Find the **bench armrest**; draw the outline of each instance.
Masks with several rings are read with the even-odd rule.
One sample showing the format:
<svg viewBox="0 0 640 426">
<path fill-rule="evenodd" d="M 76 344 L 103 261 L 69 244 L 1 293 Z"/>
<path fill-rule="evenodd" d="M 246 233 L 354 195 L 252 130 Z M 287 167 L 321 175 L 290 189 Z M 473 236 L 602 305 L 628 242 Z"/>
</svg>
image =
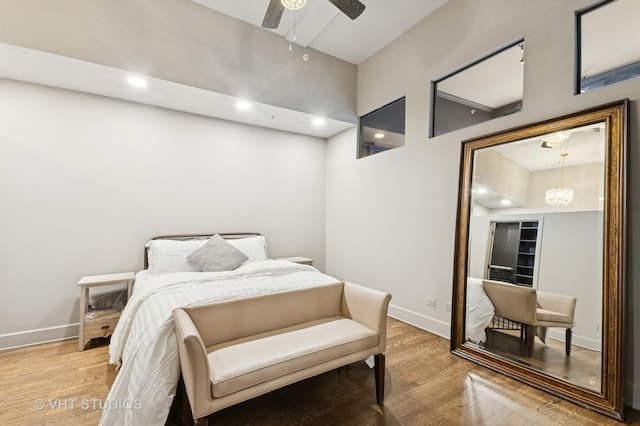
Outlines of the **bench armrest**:
<svg viewBox="0 0 640 426">
<path fill-rule="evenodd" d="M 205 413 L 208 412 L 211 399 L 210 378 L 209 366 L 206 349 L 198 331 L 190 316 L 182 309 L 178 308 L 173 311 L 173 315 L 176 335 L 180 357 L 180 361 L 182 373 L 187 395 L 191 404 L 192 413 L 194 418 L 198 418 L 202 416 L 201 411 Z"/>
<path fill-rule="evenodd" d="M 539 306 L 543 309 L 556 312 L 561 313 L 570 317 L 572 323 L 573 323 L 576 303 L 576 297 L 568 296 L 539 291 L 537 293 L 537 299 Z"/>
<path fill-rule="evenodd" d="M 344 316 L 352 319 L 364 325 L 377 333 L 379 337 L 379 346 L 381 354 L 386 348 L 386 336 L 387 316 L 388 306 L 391 299 L 391 294 L 382 292 L 349 282 L 344 282 L 343 304 L 342 308 Z"/>
</svg>

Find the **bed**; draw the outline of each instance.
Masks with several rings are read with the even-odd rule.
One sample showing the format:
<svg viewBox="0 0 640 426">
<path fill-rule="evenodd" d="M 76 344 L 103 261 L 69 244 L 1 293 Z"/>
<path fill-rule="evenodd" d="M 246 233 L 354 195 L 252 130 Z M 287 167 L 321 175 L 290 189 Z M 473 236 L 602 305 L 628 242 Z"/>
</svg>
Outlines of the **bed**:
<svg viewBox="0 0 640 426">
<path fill-rule="evenodd" d="M 181 235 L 157 237 L 147 242 L 145 253 L 145 269 L 137 273 L 133 294 L 124 309 L 112 336 L 109 349 L 110 363 L 117 366 L 118 373 L 105 402 L 100 425 L 165 425 L 181 373 L 172 315 L 175 308 L 322 285 L 338 282 L 335 278 L 321 273 L 312 266 L 268 258 L 264 236 L 253 233 L 234 234 Z M 193 253 L 206 254 L 205 261 L 226 258 L 226 253 L 206 249 L 216 244 L 210 242 L 221 235 L 225 244 L 231 245 L 246 258 L 233 270 L 216 270 L 215 265 L 202 268 L 200 264 L 191 262 Z"/>
<path fill-rule="evenodd" d="M 477 278 L 467 277 L 466 317 L 466 339 L 477 344 L 486 342 L 486 334 L 485 330 L 492 322 L 495 312 L 494 307 L 484 290 L 483 285 L 483 280 Z"/>
</svg>

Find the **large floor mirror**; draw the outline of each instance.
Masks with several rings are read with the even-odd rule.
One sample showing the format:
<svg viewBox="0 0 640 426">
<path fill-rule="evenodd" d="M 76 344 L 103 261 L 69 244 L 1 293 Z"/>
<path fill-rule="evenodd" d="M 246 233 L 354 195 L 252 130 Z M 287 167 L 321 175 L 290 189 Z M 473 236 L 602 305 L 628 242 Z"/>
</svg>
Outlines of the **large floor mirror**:
<svg viewBox="0 0 640 426">
<path fill-rule="evenodd" d="M 626 152 L 627 100 L 583 112 L 463 142 L 462 147 L 455 260 L 451 349 L 453 353 L 619 420 L 624 417 L 623 382 L 625 271 Z"/>
</svg>

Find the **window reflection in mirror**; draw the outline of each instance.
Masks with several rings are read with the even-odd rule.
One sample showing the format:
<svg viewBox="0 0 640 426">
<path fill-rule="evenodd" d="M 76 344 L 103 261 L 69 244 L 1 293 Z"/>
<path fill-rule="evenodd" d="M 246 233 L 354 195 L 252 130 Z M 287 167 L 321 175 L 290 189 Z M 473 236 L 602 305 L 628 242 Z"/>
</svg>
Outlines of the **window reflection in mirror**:
<svg viewBox="0 0 640 426">
<path fill-rule="evenodd" d="M 359 143 L 358 158 L 364 157 L 402 146 L 405 144 L 405 98 L 403 97 L 361 117 L 359 127 Z"/>
<path fill-rule="evenodd" d="M 431 98 L 431 116 L 430 137 L 436 136 L 492 119 L 519 112 L 522 108 L 525 49 L 524 40 L 520 40 L 446 76 L 432 83 Z"/>
<path fill-rule="evenodd" d="M 640 14 L 640 1 L 634 0 L 605 0 L 576 12 L 577 42 L 577 82 L 576 93 L 581 93 L 629 79 L 640 77 L 640 33 L 637 29 L 637 18 Z"/>
<path fill-rule="evenodd" d="M 474 152 L 469 231 L 467 295 L 468 313 L 466 332 L 467 343 L 509 360 L 596 392 L 601 392 L 602 328 L 602 297 L 606 129 L 604 122 L 589 125 L 533 138 L 479 149 Z M 537 297 L 537 306 L 527 315 L 526 302 L 528 296 Z M 490 280 L 499 283 L 492 287 L 483 280 Z"/>
</svg>

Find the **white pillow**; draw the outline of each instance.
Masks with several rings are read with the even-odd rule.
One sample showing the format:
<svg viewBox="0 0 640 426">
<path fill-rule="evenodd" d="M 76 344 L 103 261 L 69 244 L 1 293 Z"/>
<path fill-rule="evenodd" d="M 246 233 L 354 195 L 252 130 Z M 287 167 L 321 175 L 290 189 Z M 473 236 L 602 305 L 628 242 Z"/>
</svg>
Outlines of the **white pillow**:
<svg viewBox="0 0 640 426">
<path fill-rule="evenodd" d="M 148 269 L 151 274 L 156 275 L 178 272 L 194 272 L 198 271 L 197 267 L 187 262 L 187 256 L 202 247 L 207 241 L 207 239 L 173 240 L 165 239 L 167 240 L 160 239 L 156 240 L 152 240 L 146 243 L 148 259 Z"/>
<path fill-rule="evenodd" d="M 245 238 L 225 240 L 230 244 L 245 254 L 249 259 L 243 263 L 248 263 L 260 261 L 264 261 L 268 259 L 266 241 L 264 236 L 254 236 Z"/>
<path fill-rule="evenodd" d="M 197 272 L 198 268 L 187 261 L 187 256 L 204 246 L 209 239 L 173 240 L 165 239 L 152 240 L 146 243 L 148 250 L 148 269 L 150 274 L 157 275 L 178 272 Z M 245 254 L 248 258 L 243 264 L 259 261 L 267 260 L 266 241 L 263 235 L 253 237 L 225 240 L 230 244 Z"/>
</svg>

